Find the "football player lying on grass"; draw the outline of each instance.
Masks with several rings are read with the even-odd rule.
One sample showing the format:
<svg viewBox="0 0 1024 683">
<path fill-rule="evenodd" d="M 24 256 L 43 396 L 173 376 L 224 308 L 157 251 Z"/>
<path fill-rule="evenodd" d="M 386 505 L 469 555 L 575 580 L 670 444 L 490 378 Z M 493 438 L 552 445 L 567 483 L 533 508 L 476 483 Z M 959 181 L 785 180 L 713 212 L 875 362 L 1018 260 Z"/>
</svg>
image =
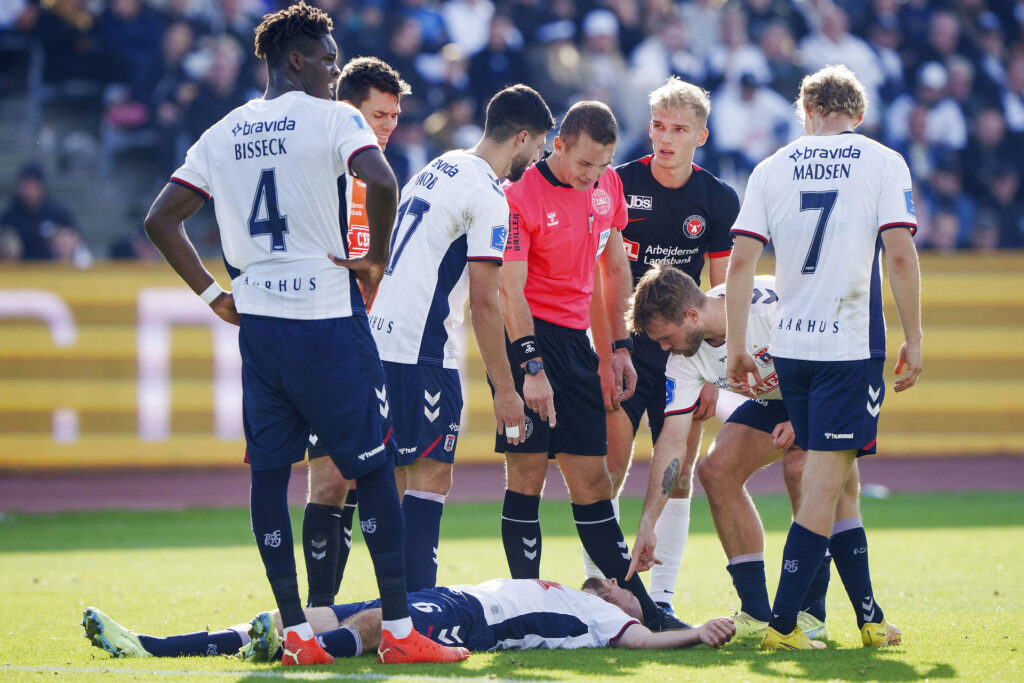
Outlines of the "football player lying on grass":
<svg viewBox="0 0 1024 683">
<path fill-rule="evenodd" d="M 440 587 L 409 593 L 408 600 L 415 629 L 440 643 L 480 651 L 511 649 L 624 647 L 630 649 L 672 649 L 704 644 L 718 649 L 732 637 L 735 628 L 729 618 L 715 618 L 698 627 L 654 633 L 640 623 L 641 611 L 637 599 L 613 579 L 590 578 L 578 590 L 550 581 L 530 579 L 495 579 L 476 585 Z M 163 638 L 136 634 L 116 623 L 96 608 L 86 608 L 82 623 L 92 645 L 119 657 L 143 657 L 210 656 L 234 653 L 246 661 L 272 661 L 281 657 L 281 621 L 277 612 L 263 612 L 250 623 L 215 632 L 200 632 Z M 305 609 L 305 614 L 323 648 L 334 657 L 354 657 L 379 645 L 381 629 L 379 600 Z"/>
</svg>

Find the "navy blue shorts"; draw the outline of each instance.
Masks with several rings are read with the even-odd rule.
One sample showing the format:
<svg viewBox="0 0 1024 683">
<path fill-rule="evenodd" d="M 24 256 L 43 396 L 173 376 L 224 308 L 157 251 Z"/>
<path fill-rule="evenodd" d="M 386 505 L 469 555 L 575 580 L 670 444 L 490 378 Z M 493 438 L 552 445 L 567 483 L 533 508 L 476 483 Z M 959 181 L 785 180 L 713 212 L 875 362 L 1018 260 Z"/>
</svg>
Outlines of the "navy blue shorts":
<svg viewBox="0 0 1024 683">
<path fill-rule="evenodd" d="M 444 587 L 436 587 L 408 593 L 409 612 L 415 629 L 420 633 L 443 645 L 459 645 L 474 651 L 488 651 L 497 646 L 493 629 L 487 625 L 481 604 L 475 597 Z M 357 613 L 380 606 L 380 599 L 370 601 L 331 606 L 340 623 Z"/>
<path fill-rule="evenodd" d="M 726 420 L 726 424 L 731 423 L 741 424 L 766 433 L 770 435 L 778 424 L 788 421 L 789 417 L 784 402 L 780 400 L 748 399 L 738 406 Z M 799 440 L 795 440 L 794 445 L 799 447 Z"/>
<path fill-rule="evenodd" d="M 664 424 L 666 400 L 667 395 L 665 369 L 669 353 L 645 335 L 633 335 L 634 347 L 632 359 L 637 375 L 636 393 L 620 405 L 630 418 L 635 436 L 645 411 L 652 433 L 652 440 L 656 442 Z"/>
<path fill-rule="evenodd" d="M 383 371 L 364 313 L 348 317 L 318 320 L 296 320 L 246 315 L 241 316 L 239 343 L 243 364 L 243 413 L 248 462 L 254 470 L 268 470 L 290 465 L 303 459 L 311 430 L 315 433 L 344 476 L 352 480 L 387 463 L 391 429 Z"/>
<path fill-rule="evenodd" d="M 526 433 L 523 441 L 517 445 L 511 445 L 503 434 L 496 435 L 495 451 L 499 453 L 548 453 L 550 458 L 559 453 L 594 456 L 605 456 L 607 452 L 606 421 L 603 396 L 598 371 L 598 358 L 591 346 L 585 331 L 568 328 L 534 318 L 534 328 L 546 375 L 553 390 L 557 426 L 553 429 L 532 410 L 526 409 Z M 506 340 L 516 391 L 522 396 L 524 376 L 511 352 L 511 342 Z"/>
<path fill-rule="evenodd" d="M 848 361 L 814 361 L 789 359 L 776 356 L 774 362 L 779 379 L 784 402 L 795 432 L 796 441 L 809 450 L 829 451 L 858 450 L 858 456 L 874 453 L 876 449 L 877 421 L 885 391 L 883 376 L 884 359 L 871 359 Z"/>
<path fill-rule="evenodd" d="M 382 364 L 388 391 L 389 416 L 394 426 L 393 438 L 397 452 L 396 466 L 411 465 L 417 457 L 428 457 L 441 462 L 452 463 L 460 430 L 463 402 L 460 379 L 457 370 L 440 367 L 386 362 Z M 309 459 L 325 456 L 329 452 L 317 435 L 310 434 Z"/>
</svg>

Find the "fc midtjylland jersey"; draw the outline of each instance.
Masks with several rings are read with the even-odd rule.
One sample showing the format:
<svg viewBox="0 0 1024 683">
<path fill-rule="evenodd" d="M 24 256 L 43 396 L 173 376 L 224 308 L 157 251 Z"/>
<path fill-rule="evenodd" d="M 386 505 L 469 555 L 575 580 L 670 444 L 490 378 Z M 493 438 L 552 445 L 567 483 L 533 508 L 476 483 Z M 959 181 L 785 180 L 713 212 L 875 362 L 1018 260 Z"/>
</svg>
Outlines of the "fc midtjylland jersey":
<svg viewBox="0 0 1024 683">
<path fill-rule="evenodd" d="M 345 254 L 344 239 L 339 227 L 338 176 L 351 173 L 350 162 L 359 152 L 377 147 L 377 140 L 358 110 L 347 104 L 317 98 L 294 90 L 269 100 L 255 99 L 234 110 L 206 131 L 188 151 L 184 165 L 174 172 L 171 180 L 214 200 L 225 261 L 229 271 L 236 308 L 241 313 L 293 319 L 321 319 L 351 316 L 353 308 L 362 309 L 362 301 L 349 270 L 334 265 L 327 256 Z"/>
<path fill-rule="evenodd" d="M 898 153 L 857 133 L 844 134 L 801 137 L 758 164 L 750 178 L 743 204 L 732 233 L 773 243 L 776 256 L 776 284 L 780 299 L 778 317 L 771 340 L 772 355 L 785 358 L 830 361 L 885 357 L 885 330 L 882 309 L 880 257 L 882 231 L 895 228 L 917 229 L 909 168 Z"/>
<path fill-rule="evenodd" d="M 373 305 L 370 323 L 382 360 L 401 363 L 431 365 L 457 369 L 457 352 L 451 331 L 462 322 L 467 292 L 467 262 L 472 261 L 491 261 L 501 265 L 508 231 L 508 206 L 501 185 L 486 161 L 462 149 L 439 156 L 409 181 L 402 191 L 396 224 L 392 232 L 389 261 Z"/>
<path fill-rule="evenodd" d="M 705 254 L 712 258 L 729 256 L 733 245 L 730 231 L 739 210 L 739 200 L 735 191 L 706 170 L 694 164 L 692 173 L 686 184 L 678 188 L 667 188 L 655 179 L 652 172 L 653 154 L 617 167 L 628 209 L 629 222 L 622 234 L 635 285 L 651 266 L 662 262 L 687 272 L 699 285 Z"/>
<path fill-rule="evenodd" d="M 577 590 L 552 581 L 533 579 L 495 579 L 476 585 L 451 586 L 450 588 L 473 596 L 481 603 L 487 626 L 495 636 L 494 649 L 569 649 L 606 647 L 614 644 L 629 625 L 640 623 L 616 606 L 592 594 Z"/>
<path fill-rule="evenodd" d="M 704 340 L 695 355 L 690 357 L 680 354 L 671 354 L 666 364 L 666 416 L 692 412 L 695 408 L 700 391 L 706 381 L 712 383 L 721 389 L 730 390 L 726 374 L 727 364 L 727 345 L 713 346 Z M 776 316 L 779 298 L 775 290 L 775 278 L 768 276 L 757 276 L 755 280 L 748 322 L 746 348 L 755 359 L 762 381 L 752 388 L 759 398 L 767 400 L 782 399 L 770 349 L 770 339 Z M 708 292 L 709 297 L 725 297 L 725 285 L 719 285 Z"/>
</svg>

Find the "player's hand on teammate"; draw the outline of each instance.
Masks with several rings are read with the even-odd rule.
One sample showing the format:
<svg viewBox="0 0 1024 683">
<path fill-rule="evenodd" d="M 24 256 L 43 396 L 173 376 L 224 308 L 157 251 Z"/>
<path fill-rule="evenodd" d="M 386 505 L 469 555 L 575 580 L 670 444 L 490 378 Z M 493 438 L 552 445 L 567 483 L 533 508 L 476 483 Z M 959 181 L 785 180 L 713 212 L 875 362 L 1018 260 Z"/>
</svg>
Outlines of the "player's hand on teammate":
<svg viewBox="0 0 1024 683">
<path fill-rule="evenodd" d="M 785 450 L 789 449 L 793 444 L 795 440 L 795 433 L 793 429 L 791 421 L 786 421 L 776 425 L 772 433 L 772 441 L 775 446 L 780 449 Z"/>
<path fill-rule="evenodd" d="M 236 309 L 233 294 L 229 292 L 224 292 L 217 297 L 210 305 L 211 309 L 224 321 L 237 326 L 240 324 L 240 316 Z"/>
<path fill-rule="evenodd" d="M 647 571 L 657 564 L 662 564 L 655 557 L 655 550 L 657 542 L 657 538 L 652 525 L 648 527 L 641 522 L 632 551 L 632 557 L 629 568 L 625 577 L 626 582 L 630 580 L 636 572 L 642 572 Z"/>
<path fill-rule="evenodd" d="M 528 408 L 538 414 L 542 420 L 547 421 L 552 428 L 556 426 L 556 415 L 553 400 L 553 390 L 544 371 L 544 369 L 534 375 L 525 375 L 523 386 L 523 397 Z"/>
<path fill-rule="evenodd" d="M 894 387 L 894 392 L 900 392 L 910 388 L 915 385 L 922 370 L 922 351 L 920 342 L 914 343 L 903 342 L 899 350 L 895 374 L 899 376 L 895 382 Z"/>
<path fill-rule="evenodd" d="M 513 387 L 501 390 L 496 389 L 493 402 L 496 421 L 496 430 L 498 434 L 505 434 L 509 443 L 516 446 L 526 438 L 524 403 Z"/>
<path fill-rule="evenodd" d="M 366 257 L 350 259 L 344 259 L 328 254 L 328 256 L 334 264 L 351 270 L 355 275 L 359 289 L 363 297 L 367 309 L 371 306 L 384 272 L 385 264 L 373 261 Z"/>
<path fill-rule="evenodd" d="M 699 401 L 697 406 L 692 415 L 692 419 L 698 421 L 705 421 L 716 414 L 716 409 L 719 392 L 719 388 L 714 384 L 706 382 L 703 386 L 699 394 Z"/>
<path fill-rule="evenodd" d="M 616 408 L 624 401 L 629 399 L 635 392 L 637 380 L 637 374 L 633 365 L 629 351 L 625 349 L 619 349 L 613 353 L 611 361 L 613 388 L 612 403 Z"/>
<path fill-rule="evenodd" d="M 732 638 L 735 633 L 735 626 L 730 618 L 725 617 L 721 617 L 710 620 L 698 628 L 698 635 L 702 643 L 716 649 L 720 648 Z"/>
<path fill-rule="evenodd" d="M 727 368 L 727 378 L 730 388 L 735 392 L 750 398 L 757 398 L 752 387 L 761 383 L 762 379 L 752 355 L 744 350 L 734 352 L 731 348 L 728 353 Z M 753 374 L 754 384 L 750 384 L 749 375 Z"/>
</svg>

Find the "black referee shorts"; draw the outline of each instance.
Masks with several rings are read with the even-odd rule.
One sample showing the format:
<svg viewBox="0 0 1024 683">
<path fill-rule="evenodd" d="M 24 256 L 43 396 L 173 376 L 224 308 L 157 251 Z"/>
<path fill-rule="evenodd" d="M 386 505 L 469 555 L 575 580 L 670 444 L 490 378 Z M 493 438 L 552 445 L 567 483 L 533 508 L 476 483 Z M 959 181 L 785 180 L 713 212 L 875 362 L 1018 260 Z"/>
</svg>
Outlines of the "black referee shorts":
<svg viewBox="0 0 1024 683">
<path fill-rule="evenodd" d="M 608 453 L 604 404 L 598 371 L 598 358 L 591 345 L 585 331 L 568 328 L 534 318 L 534 329 L 547 378 L 553 389 L 557 425 L 553 429 L 534 412 L 527 407 L 525 439 L 518 445 L 510 445 L 504 435 L 497 435 L 495 449 L 499 453 L 534 453 L 547 452 L 551 458 L 558 453 L 594 456 L 604 456 Z M 505 339 L 517 392 L 523 394 L 523 375 L 511 353 L 511 342 Z"/>
<path fill-rule="evenodd" d="M 656 442 L 663 426 L 666 403 L 666 390 L 665 369 L 669 352 L 662 350 L 660 346 L 645 335 L 633 335 L 634 349 L 632 359 L 637 375 L 637 382 L 635 394 L 620 405 L 631 419 L 634 436 L 646 411 L 652 434 L 652 441 Z"/>
</svg>

